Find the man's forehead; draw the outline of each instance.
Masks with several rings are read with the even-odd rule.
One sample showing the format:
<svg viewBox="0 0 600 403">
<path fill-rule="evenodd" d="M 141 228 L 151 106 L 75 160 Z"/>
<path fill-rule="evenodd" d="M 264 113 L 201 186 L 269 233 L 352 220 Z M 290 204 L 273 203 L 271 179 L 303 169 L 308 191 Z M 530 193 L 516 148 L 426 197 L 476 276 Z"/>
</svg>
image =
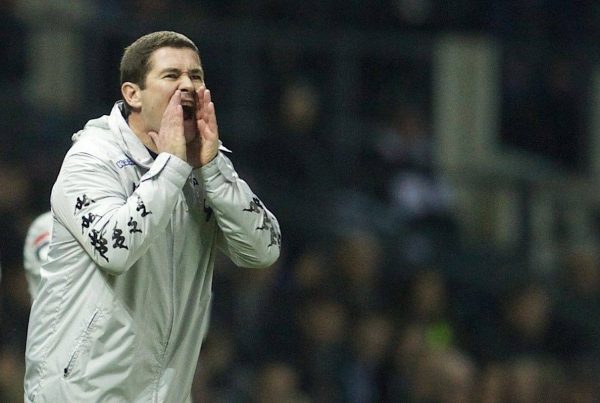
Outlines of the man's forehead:
<svg viewBox="0 0 600 403">
<path fill-rule="evenodd" d="M 202 69 L 199 56 L 193 49 L 189 48 L 162 47 L 154 51 L 151 56 L 149 62 L 152 70 L 161 70 L 170 68 L 181 69 Z"/>
</svg>

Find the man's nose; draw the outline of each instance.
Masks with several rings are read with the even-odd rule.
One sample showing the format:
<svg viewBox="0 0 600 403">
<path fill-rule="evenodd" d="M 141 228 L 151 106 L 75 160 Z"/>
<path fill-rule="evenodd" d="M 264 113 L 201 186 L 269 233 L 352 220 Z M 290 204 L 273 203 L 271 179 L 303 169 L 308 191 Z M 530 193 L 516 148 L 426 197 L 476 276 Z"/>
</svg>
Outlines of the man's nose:
<svg viewBox="0 0 600 403">
<path fill-rule="evenodd" d="M 180 80 L 179 89 L 183 91 L 188 91 L 192 92 L 195 90 L 193 81 L 192 80 L 187 74 L 182 74 L 180 78 Z"/>
</svg>

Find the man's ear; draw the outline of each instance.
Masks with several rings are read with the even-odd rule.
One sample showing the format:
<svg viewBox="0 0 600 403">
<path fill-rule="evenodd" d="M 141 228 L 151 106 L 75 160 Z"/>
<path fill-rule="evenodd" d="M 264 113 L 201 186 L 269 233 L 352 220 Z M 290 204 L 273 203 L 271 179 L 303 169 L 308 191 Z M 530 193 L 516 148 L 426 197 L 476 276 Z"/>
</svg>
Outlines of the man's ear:
<svg viewBox="0 0 600 403">
<path fill-rule="evenodd" d="M 131 108 L 136 109 L 141 108 L 141 100 L 140 87 L 136 84 L 129 82 L 124 82 L 121 87 L 121 92 L 124 100 Z"/>
</svg>

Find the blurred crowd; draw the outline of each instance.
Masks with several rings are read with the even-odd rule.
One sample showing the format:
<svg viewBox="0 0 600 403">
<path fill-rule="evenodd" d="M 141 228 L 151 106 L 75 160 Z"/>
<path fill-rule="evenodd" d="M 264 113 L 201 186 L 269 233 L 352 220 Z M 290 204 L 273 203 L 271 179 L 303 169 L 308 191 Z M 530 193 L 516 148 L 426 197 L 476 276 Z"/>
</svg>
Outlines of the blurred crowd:
<svg viewBox="0 0 600 403">
<path fill-rule="evenodd" d="M 574 253 L 565 263 L 565 278 L 560 289 L 525 277 L 496 293 L 454 280 L 438 265 L 414 267 L 410 272 L 397 261 L 392 265 L 396 275 L 386 273 L 382 243 L 371 232 L 355 231 L 339 236 L 329 247 L 310 245 L 291 262 L 257 274 L 224 267 L 216 284 L 213 326 L 200 359 L 195 390 L 200 401 L 313 402 L 595 402 L 598 398 L 598 320 L 598 299 L 600 288 L 597 261 L 583 252 Z"/>
<path fill-rule="evenodd" d="M 248 180 L 282 222 L 283 254 L 277 265 L 262 271 L 240 270 L 224 259 L 216 264 L 211 324 L 196 373 L 193 395 L 196 402 L 339 402 L 360 403 L 561 402 L 588 403 L 600 401 L 600 256 L 598 246 L 572 248 L 561 255 L 560 268 L 551 276 L 538 277 L 520 254 L 500 254 L 483 238 L 477 245 L 465 244 L 454 212 L 455 190 L 434 167 L 429 74 L 418 64 L 373 59 L 362 64 L 366 91 L 357 90 L 355 113 L 363 124 L 347 130 L 351 145 L 332 137 L 332 96 L 336 86 L 318 74 L 324 67 L 311 55 L 274 52 L 262 55 L 261 65 L 270 67 L 258 78 L 265 94 L 241 93 L 258 102 L 254 107 L 219 99 L 219 90 L 229 86 L 219 60 L 228 60 L 227 50 L 212 47 L 203 61 L 210 81 L 213 76 L 220 128 L 245 127 L 235 120 L 249 118 L 248 138 L 222 136 L 242 177 Z M 22 247 L 26 229 L 36 215 L 49 209 L 49 193 L 72 134 L 97 112 L 107 113 L 117 90 L 98 85 L 82 99 L 98 98 L 65 113 L 38 107 L 26 85 L 30 62 L 23 44 L 31 28 L 23 12 L 39 1 L 0 1 L 1 64 L 0 69 L 0 221 L 0 402 L 22 401 L 23 360 L 30 301 L 22 265 Z M 566 2 L 557 0 L 485 1 L 384 0 L 370 1 L 222 1 L 82 1 L 70 12 L 101 13 L 103 21 L 132 19 L 148 30 L 178 20 L 253 22 L 261 25 L 376 32 L 474 32 L 527 41 L 558 41 L 564 46 L 600 35 L 600 7 L 593 1 Z M 549 154 L 569 166 L 578 154 L 580 116 L 567 107 L 577 103 L 564 95 L 577 91 L 582 82 L 572 79 L 579 64 L 557 63 L 551 81 L 556 114 L 536 134 L 563 127 Z M 107 28 L 106 43 L 115 49 L 97 69 L 116 86 L 118 56 L 127 40 Z M 508 131 L 530 151 L 539 152 L 540 138 L 527 140 L 528 118 L 510 115 Z M 520 112 L 541 91 L 507 100 L 508 114 Z M 508 71 L 522 72 L 523 63 L 512 63 Z"/>
</svg>

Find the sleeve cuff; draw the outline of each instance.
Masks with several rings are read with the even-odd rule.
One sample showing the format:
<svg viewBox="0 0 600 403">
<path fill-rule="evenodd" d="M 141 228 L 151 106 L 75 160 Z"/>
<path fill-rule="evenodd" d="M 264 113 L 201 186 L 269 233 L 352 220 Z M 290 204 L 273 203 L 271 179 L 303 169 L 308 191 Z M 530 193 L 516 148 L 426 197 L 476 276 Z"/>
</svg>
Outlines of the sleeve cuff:
<svg viewBox="0 0 600 403">
<path fill-rule="evenodd" d="M 163 152 L 159 154 L 149 171 L 144 176 L 142 181 L 150 179 L 161 173 L 167 177 L 171 181 L 181 187 L 185 183 L 193 168 L 185 161 L 171 154 Z"/>
<path fill-rule="evenodd" d="M 238 175 L 231 162 L 223 153 L 219 152 L 217 156 L 212 161 L 198 169 L 197 171 L 202 179 L 206 186 L 207 190 L 220 185 L 226 182 L 234 182 L 238 179 Z"/>
</svg>

